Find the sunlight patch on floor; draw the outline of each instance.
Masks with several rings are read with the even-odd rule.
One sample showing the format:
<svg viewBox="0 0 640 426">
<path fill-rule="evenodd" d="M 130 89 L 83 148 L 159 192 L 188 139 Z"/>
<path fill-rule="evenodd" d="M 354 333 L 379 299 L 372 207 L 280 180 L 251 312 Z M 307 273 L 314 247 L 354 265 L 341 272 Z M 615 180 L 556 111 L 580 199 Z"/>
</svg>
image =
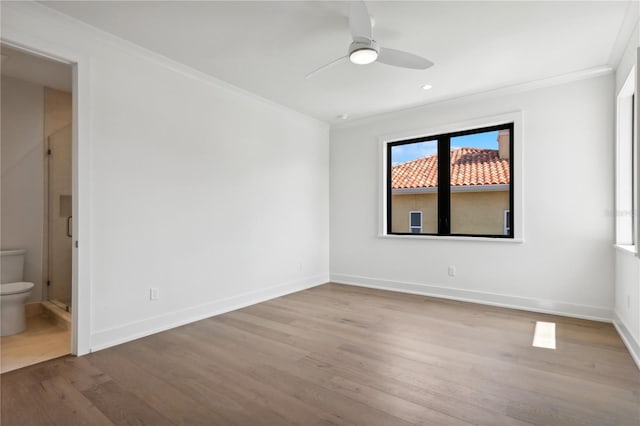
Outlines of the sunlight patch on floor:
<svg viewBox="0 0 640 426">
<path fill-rule="evenodd" d="M 556 349 L 556 345 L 555 328 L 556 324 L 552 322 L 547 322 L 537 321 L 536 323 L 532 345 L 532 346 L 536 347 L 552 349 Z"/>
</svg>

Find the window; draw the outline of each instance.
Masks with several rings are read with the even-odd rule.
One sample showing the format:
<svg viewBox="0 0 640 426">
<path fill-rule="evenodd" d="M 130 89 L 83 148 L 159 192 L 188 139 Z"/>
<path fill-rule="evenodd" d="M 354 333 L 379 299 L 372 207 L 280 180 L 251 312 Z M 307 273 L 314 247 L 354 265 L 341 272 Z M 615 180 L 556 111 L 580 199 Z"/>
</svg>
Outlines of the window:
<svg viewBox="0 0 640 426">
<path fill-rule="evenodd" d="M 409 214 L 409 232 L 412 233 L 416 233 L 418 234 L 422 232 L 422 211 L 410 211 Z"/>
<path fill-rule="evenodd" d="M 484 237 L 499 238 L 514 238 L 514 203 L 513 178 L 514 122 L 391 142 L 386 142 L 386 234 Z"/>
<path fill-rule="evenodd" d="M 633 246 L 637 244 L 636 216 L 637 202 L 635 195 L 637 178 L 637 165 L 635 157 L 637 150 L 637 142 L 635 118 L 635 69 L 632 69 L 617 97 L 617 132 L 616 165 L 616 244 L 626 246 Z"/>
<path fill-rule="evenodd" d="M 511 220 L 510 216 L 510 212 L 509 210 L 505 210 L 504 213 L 504 235 L 510 235 L 511 230 L 511 226 L 510 224 Z"/>
</svg>

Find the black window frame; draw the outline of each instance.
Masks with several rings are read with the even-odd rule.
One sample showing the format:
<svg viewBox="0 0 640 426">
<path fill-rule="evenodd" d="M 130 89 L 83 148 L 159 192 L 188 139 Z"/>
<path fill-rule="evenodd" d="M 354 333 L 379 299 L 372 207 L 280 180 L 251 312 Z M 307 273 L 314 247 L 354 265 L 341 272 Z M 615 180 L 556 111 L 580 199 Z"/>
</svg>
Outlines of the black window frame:
<svg viewBox="0 0 640 426">
<path fill-rule="evenodd" d="M 386 142 L 386 225 L 386 235 L 427 236 L 460 237 L 508 239 L 514 239 L 516 213 L 514 199 L 514 121 L 503 124 L 488 126 L 421 137 L 391 142 Z M 480 133 L 490 132 L 509 129 L 509 195 L 510 229 L 508 235 L 480 234 L 457 234 L 451 233 L 451 200 L 450 167 L 451 139 L 457 137 Z M 396 146 L 433 141 L 437 142 L 438 170 L 437 213 L 438 233 L 426 233 L 392 232 L 392 162 L 392 149 Z M 440 167 L 440 164 L 447 164 L 449 167 Z"/>
</svg>

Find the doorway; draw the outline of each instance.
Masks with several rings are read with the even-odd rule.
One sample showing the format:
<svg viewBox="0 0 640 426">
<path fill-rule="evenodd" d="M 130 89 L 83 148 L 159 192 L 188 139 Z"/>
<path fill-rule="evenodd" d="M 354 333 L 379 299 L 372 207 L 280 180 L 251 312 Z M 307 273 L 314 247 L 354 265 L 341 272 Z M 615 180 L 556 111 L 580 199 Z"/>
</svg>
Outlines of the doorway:
<svg viewBox="0 0 640 426">
<path fill-rule="evenodd" d="M 75 326 L 70 313 L 72 308 L 74 267 L 72 238 L 73 232 L 74 189 L 73 130 L 74 69 L 73 65 L 36 54 L 7 44 L 3 41 L 0 45 L 2 85 L 2 192 L 2 233 L 0 240 L 2 251 L 16 249 L 24 253 L 24 265 L 21 276 L 13 280 L 33 283 L 32 289 L 22 302 L 26 319 L 26 329 L 11 335 L 2 336 L 2 372 L 72 353 L 74 349 L 73 335 Z"/>
</svg>

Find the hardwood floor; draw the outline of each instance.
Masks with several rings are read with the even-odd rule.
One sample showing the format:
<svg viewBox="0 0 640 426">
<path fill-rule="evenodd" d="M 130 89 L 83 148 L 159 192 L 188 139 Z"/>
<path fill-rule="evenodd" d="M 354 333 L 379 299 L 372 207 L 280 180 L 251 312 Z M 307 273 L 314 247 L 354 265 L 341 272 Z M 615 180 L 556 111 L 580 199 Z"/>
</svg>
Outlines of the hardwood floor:
<svg viewBox="0 0 640 426">
<path fill-rule="evenodd" d="M 81 357 L 66 357 L 1 375 L 2 425 L 148 424 L 153 425 L 336 425 L 349 424 L 372 425 L 640 425 L 640 373 L 613 327 L 609 324 L 383 291 L 328 284 L 218 316 Z M 556 322 L 557 350 L 531 347 L 534 326 L 536 321 Z"/>
</svg>

